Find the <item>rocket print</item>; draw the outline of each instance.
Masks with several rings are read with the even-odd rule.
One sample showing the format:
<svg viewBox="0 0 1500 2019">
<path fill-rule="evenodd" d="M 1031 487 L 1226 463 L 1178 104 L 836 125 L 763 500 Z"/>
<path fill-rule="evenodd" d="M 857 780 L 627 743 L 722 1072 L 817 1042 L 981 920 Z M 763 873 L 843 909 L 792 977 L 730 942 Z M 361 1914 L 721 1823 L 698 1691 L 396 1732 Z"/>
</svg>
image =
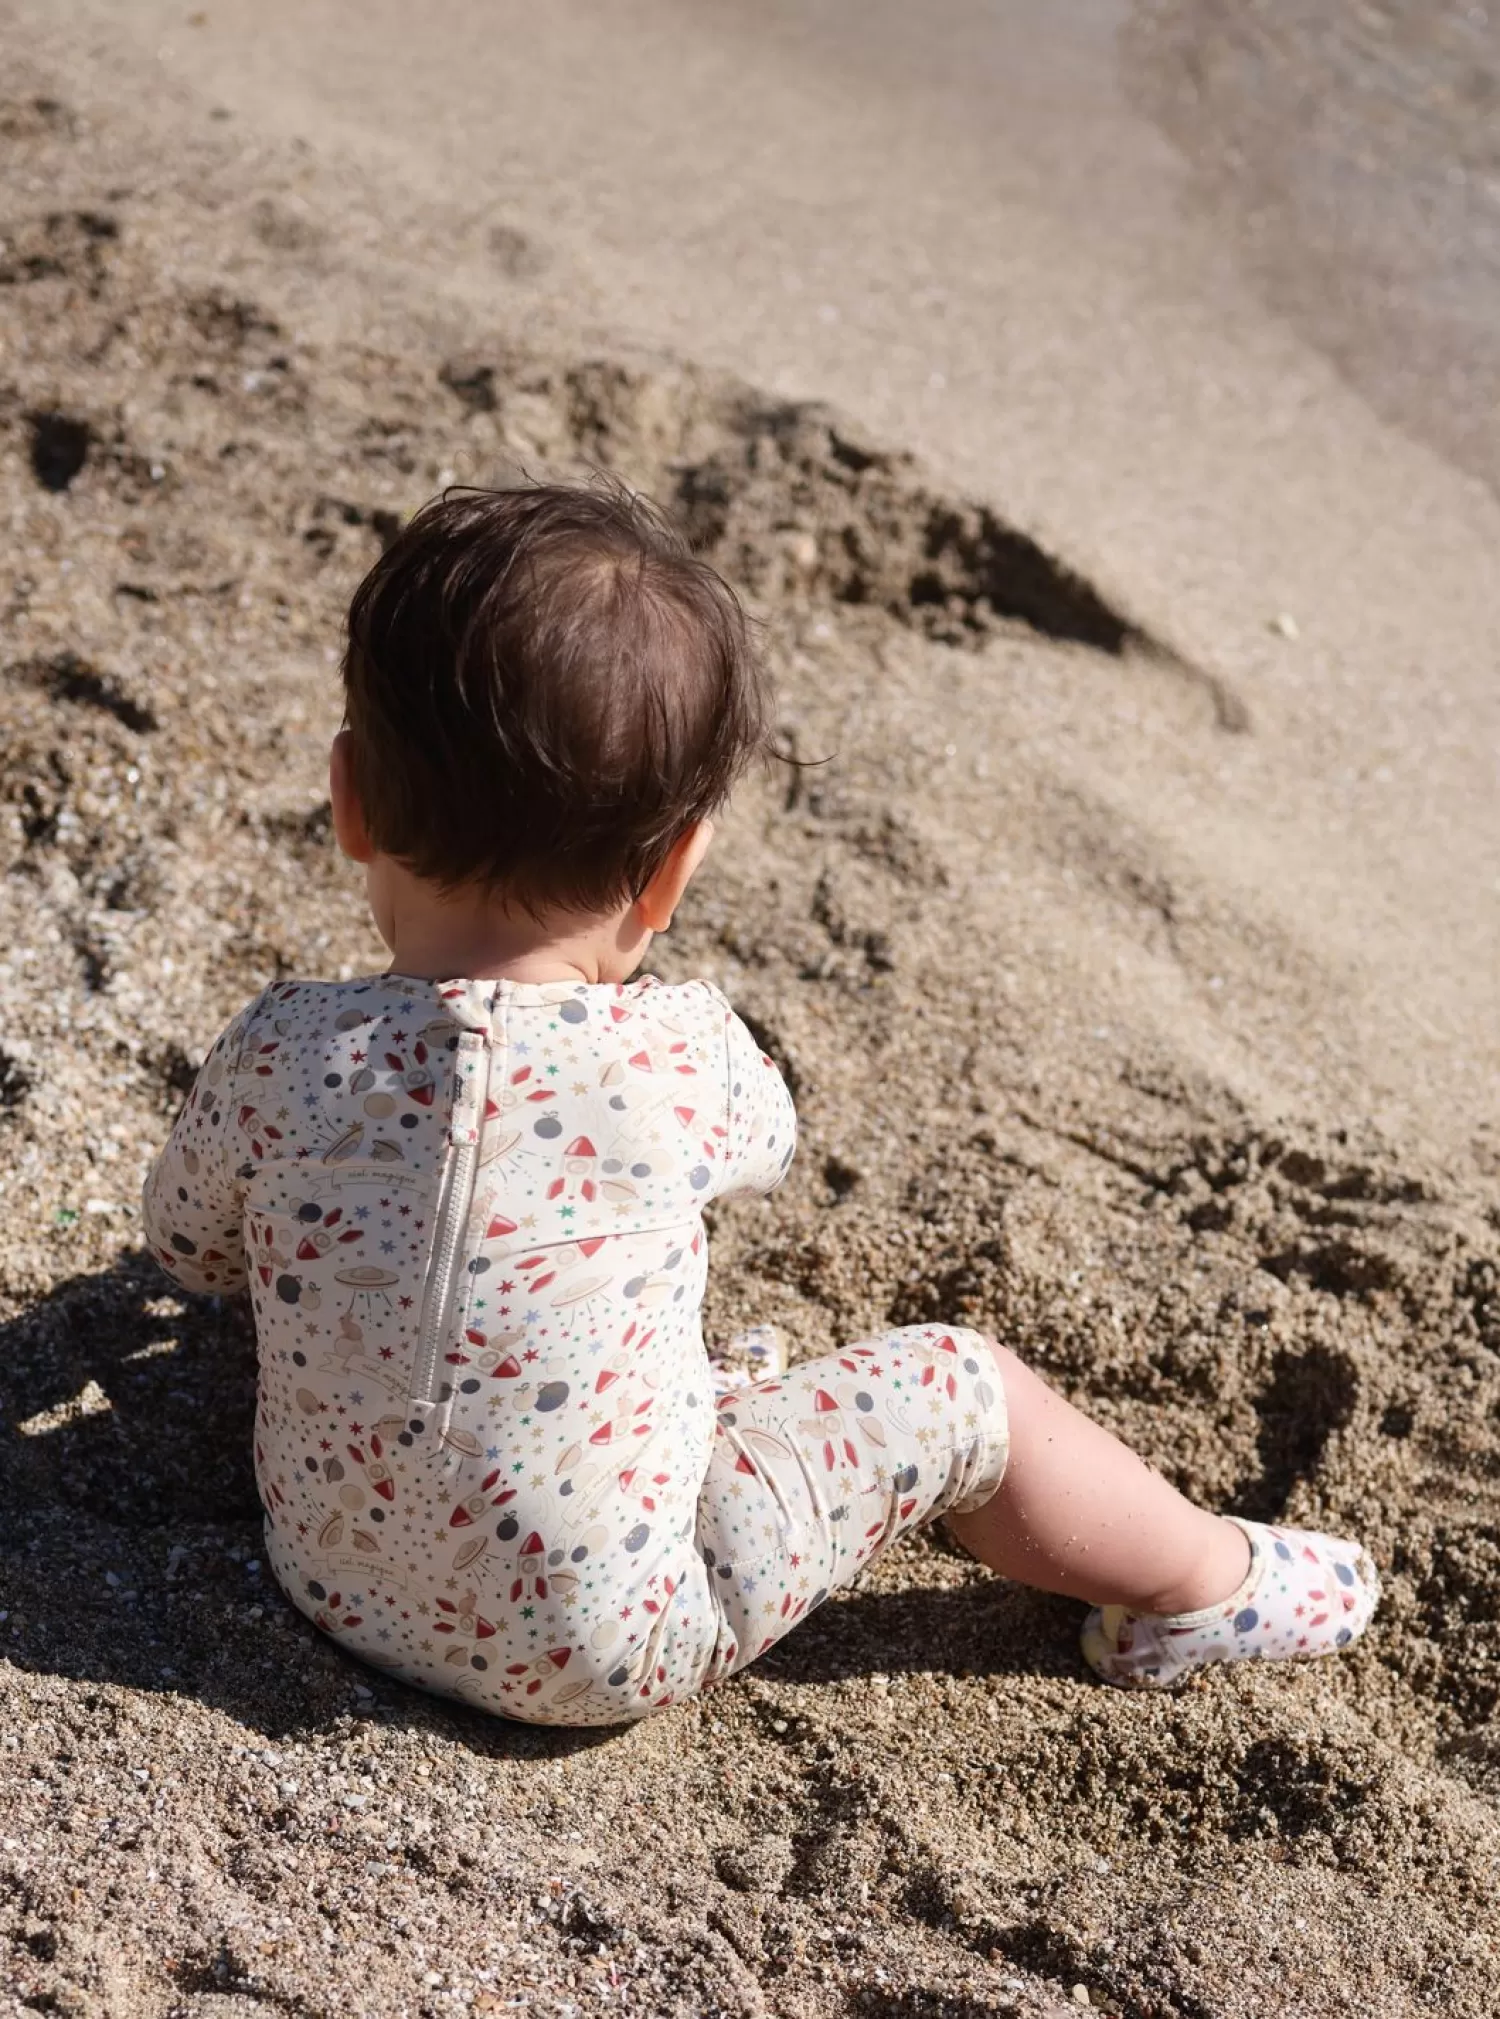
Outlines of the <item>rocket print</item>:
<svg viewBox="0 0 1500 2019">
<path fill-rule="evenodd" d="M 992 1357 L 973 1333 L 909 1327 L 717 1396 L 699 1322 L 709 1253 L 701 1209 L 729 1191 L 774 1189 L 792 1158 L 796 1121 L 781 1076 L 711 986 L 435 983 L 384 976 L 343 983 L 279 981 L 245 1010 L 215 1046 L 145 1188 L 146 1233 L 161 1263 L 188 1289 L 251 1291 L 262 1363 L 255 1449 L 270 1561 L 291 1601 L 355 1655 L 411 1682 L 517 1719 L 601 1725 L 644 1716 L 733 1674 L 910 1527 L 993 1493 L 1005 1463 L 1005 1412 Z"/>
</svg>

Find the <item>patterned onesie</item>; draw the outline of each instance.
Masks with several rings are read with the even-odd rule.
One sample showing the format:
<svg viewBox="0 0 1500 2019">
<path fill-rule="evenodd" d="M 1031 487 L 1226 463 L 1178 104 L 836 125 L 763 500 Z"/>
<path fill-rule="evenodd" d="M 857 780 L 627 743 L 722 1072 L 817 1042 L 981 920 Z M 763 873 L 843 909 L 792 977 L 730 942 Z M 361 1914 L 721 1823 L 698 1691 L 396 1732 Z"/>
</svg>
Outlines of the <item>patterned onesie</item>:
<svg viewBox="0 0 1500 2019">
<path fill-rule="evenodd" d="M 429 982 L 388 975 L 342 983 L 278 982 L 220 1037 L 145 1187 L 147 1237 L 163 1265 L 187 1288 L 224 1293 L 250 1285 L 261 1357 L 255 1455 L 271 1564 L 290 1599 L 366 1663 L 497 1713 L 546 1723 L 605 1724 L 636 1718 L 722 1679 L 763 1651 L 898 1535 L 943 1513 L 983 1504 L 1001 1481 L 1007 1448 L 1005 1405 L 992 1359 L 975 1335 L 941 1327 L 899 1330 L 717 1399 L 699 1322 L 708 1253 L 701 1208 L 729 1192 L 773 1189 L 792 1160 L 796 1122 L 784 1082 L 711 985 Z"/>
</svg>

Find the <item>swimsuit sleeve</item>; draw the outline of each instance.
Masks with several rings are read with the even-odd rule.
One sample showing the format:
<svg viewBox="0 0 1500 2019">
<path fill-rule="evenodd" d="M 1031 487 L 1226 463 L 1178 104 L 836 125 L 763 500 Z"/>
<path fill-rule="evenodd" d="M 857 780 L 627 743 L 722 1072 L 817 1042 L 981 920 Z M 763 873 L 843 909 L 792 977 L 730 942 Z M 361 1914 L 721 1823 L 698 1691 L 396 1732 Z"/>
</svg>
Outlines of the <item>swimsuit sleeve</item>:
<svg viewBox="0 0 1500 2019">
<path fill-rule="evenodd" d="M 207 1056 L 167 1141 L 148 1174 L 143 1191 L 142 1210 L 146 1238 L 157 1261 L 188 1291 L 224 1294 L 243 1288 L 247 1278 L 242 1222 L 243 1190 L 233 1165 L 236 1070 L 253 1006 L 223 1033 Z"/>
<path fill-rule="evenodd" d="M 777 1066 L 761 1047 L 741 1018 L 723 1001 L 726 1055 L 728 1136 L 724 1167 L 715 1190 L 716 1197 L 745 1190 L 768 1194 L 784 1179 L 795 1150 L 797 1125 L 792 1098 Z"/>
</svg>

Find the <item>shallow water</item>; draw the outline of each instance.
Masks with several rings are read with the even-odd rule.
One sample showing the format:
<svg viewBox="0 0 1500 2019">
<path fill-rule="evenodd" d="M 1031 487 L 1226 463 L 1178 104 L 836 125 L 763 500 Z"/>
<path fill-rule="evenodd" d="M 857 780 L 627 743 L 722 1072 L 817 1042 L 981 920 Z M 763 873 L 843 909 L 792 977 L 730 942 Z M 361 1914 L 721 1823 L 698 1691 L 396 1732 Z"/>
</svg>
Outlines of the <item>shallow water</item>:
<svg viewBox="0 0 1500 2019">
<path fill-rule="evenodd" d="M 1121 39 L 1129 88 L 1188 158 L 1198 196 L 1234 240 L 1237 254 L 1276 307 L 1291 317 L 1380 411 L 1493 485 L 1500 473 L 1500 8 L 1447 0 L 1370 0 L 1329 6 L 1325 0 L 1144 0 Z"/>
<path fill-rule="evenodd" d="M 983 136 L 976 187 L 1044 202 L 1075 221 L 1086 217 L 1141 252 L 1163 231 L 1156 205 L 1162 186 L 1133 115 L 1145 114 L 1188 167 L 1189 206 L 1208 217 L 1235 264 L 1381 413 L 1492 484 L 1500 475 L 1500 6 L 1436 0 L 1068 0 L 948 0 L 917 11 L 889 0 L 753 0 L 758 38 L 902 103 L 909 128 L 948 131 L 957 146 Z"/>
<path fill-rule="evenodd" d="M 1125 105 L 1148 116 L 1187 164 L 1192 204 L 1209 215 L 1237 265 L 1380 412 L 1490 483 L 1500 477 L 1500 7 L 1453 0 L 1115 0 L 950 0 L 920 13 L 879 0 L 830 0 L 794 10 L 760 0 L 761 32 L 825 58 L 838 45 L 843 66 L 906 96 L 914 124 L 942 115 L 957 130 L 988 131 L 991 169 L 1013 183 L 1020 158 L 1048 183 L 1051 199 L 1076 216 L 1084 210 L 1135 240 L 1151 232 L 1142 151 Z"/>
</svg>

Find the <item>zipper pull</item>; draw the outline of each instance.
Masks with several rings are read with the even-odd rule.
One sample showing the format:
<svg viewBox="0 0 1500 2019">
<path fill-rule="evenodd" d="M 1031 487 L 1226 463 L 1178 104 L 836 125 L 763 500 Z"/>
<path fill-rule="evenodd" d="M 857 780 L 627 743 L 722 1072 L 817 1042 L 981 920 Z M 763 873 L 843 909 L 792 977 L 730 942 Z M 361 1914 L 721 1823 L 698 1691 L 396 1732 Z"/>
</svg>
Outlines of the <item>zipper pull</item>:
<svg viewBox="0 0 1500 2019">
<path fill-rule="evenodd" d="M 488 1084 L 488 1073 L 486 1055 L 489 1040 L 486 1032 L 469 1029 L 460 1034 L 455 1063 L 454 1092 L 447 1139 L 454 1147 L 472 1147 L 478 1144 Z"/>
</svg>

